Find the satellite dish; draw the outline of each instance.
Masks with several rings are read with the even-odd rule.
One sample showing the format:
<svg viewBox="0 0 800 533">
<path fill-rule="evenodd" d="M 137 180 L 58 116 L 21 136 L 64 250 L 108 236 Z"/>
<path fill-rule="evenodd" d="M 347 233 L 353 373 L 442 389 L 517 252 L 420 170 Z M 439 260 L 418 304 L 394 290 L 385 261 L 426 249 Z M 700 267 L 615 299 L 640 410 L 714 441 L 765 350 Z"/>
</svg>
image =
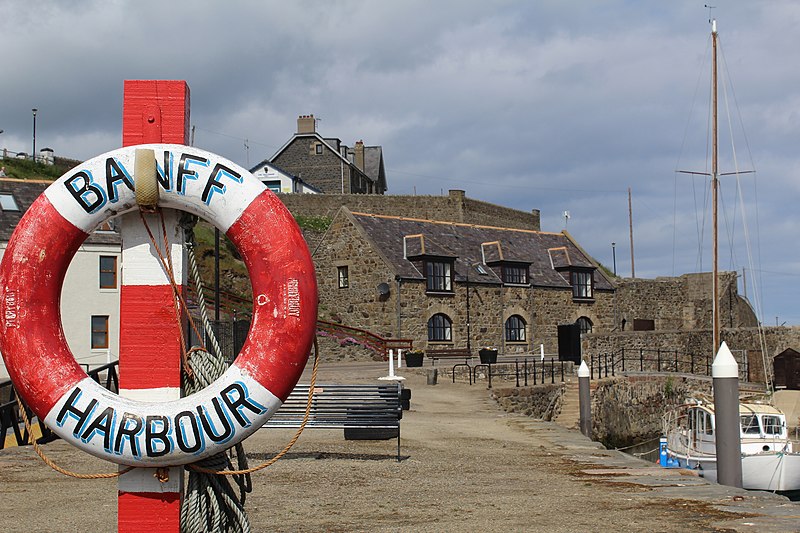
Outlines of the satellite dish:
<svg viewBox="0 0 800 533">
<path fill-rule="evenodd" d="M 389 295 L 390 291 L 390 286 L 386 283 L 385 282 L 377 285 L 377 290 L 380 297 L 385 297 Z"/>
</svg>

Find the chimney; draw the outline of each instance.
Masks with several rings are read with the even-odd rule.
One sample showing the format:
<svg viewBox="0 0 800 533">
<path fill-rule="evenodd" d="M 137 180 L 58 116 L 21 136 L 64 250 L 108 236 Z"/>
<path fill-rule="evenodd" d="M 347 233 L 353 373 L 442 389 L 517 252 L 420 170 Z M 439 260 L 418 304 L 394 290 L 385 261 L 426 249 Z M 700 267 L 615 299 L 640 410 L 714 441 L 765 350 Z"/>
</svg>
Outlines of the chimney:
<svg viewBox="0 0 800 533">
<path fill-rule="evenodd" d="M 354 163 L 357 168 L 363 172 L 365 168 L 364 153 L 364 145 L 362 140 L 360 140 L 355 143 L 354 152 Z"/>
<path fill-rule="evenodd" d="M 297 120 L 297 133 L 300 134 L 311 133 L 315 133 L 315 118 L 313 114 L 309 115 L 300 115 Z"/>
</svg>

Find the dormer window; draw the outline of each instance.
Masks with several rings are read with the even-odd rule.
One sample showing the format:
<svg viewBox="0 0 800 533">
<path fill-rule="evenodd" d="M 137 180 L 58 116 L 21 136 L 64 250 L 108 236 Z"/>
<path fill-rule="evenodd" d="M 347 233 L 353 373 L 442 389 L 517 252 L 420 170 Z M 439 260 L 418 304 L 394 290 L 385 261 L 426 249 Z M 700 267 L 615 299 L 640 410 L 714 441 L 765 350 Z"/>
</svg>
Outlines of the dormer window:
<svg viewBox="0 0 800 533">
<path fill-rule="evenodd" d="M 527 285 L 529 282 L 528 269 L 528 265 L 524 264 L 512 264 L 503 264 L 501 269 L 502 275 L 502 280 L 504 284 L 513 285 Z"/>
<path fill-rule="evenodd" d="M 588 300 L 593 299 L 593 273 L 591 269 L 580 270 L 576 269 L 571 271 L 571 282 L 573 290 L 573 298 L 576 299 Z"/>
<path fill-rule="evenodd" d="M 432 260 L 430 259 L 425 261 L 426 283 L 426 288 L 427 292 L 442 293 L 453 293 L 453 262 L 445 260 Z"/>
</svg>

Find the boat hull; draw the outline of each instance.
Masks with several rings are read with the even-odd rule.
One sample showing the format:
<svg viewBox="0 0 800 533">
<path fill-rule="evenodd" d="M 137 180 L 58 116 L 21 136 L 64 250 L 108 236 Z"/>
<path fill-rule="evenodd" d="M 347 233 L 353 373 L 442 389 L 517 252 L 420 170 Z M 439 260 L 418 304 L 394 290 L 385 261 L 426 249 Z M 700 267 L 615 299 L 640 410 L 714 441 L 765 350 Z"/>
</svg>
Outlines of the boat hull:
<svg viewBox="0 0 800 533">
<path fill-rule="evenodd" d="M 743 456 L 742 461 L 742 474 L 743 488 L 753 490 L 778 491 L 791 491 L 800 490 L 800 454 L 792 453 L 781 453 L 777 452 Z M 717 482 L 717 466 L 715 457 L 688 457 L 672 454 L 680 467 L 695 470 L 699 470 L 702 476 L 712 482 Z"/>
</svg>

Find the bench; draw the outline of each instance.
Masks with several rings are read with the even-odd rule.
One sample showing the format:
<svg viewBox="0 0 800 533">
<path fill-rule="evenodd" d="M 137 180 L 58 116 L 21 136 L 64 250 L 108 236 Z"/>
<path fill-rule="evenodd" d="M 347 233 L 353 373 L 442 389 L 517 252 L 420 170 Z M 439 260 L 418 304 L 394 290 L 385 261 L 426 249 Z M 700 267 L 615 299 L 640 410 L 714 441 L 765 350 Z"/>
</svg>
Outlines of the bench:
<svg viewBox="0 0 800 533">
<path fill-rule="evenodd" d="M 315 387 L 308 419 L 305 429 L 344 429 L 346 440 L 384 440 L 397 437 L 397 460 L 400 461 L 400 422 L 402 415 L 403 386 L 399 383 L 389 384 L 317 384 Z M 309 384 L 298 384 L 277 412 L 264 424 L 263 428 L 300 428 L 308 401 Z"/>
<path fill-rule="evenodd" d="M 432 360 L 432 366 L 437 359 L 463 359 L 465 364 L 474 357 L 472 353 L 469 350 L 461 348 L 454 349 L 429 349 L 425 350 L 425 356 Z"/>
</svg>

